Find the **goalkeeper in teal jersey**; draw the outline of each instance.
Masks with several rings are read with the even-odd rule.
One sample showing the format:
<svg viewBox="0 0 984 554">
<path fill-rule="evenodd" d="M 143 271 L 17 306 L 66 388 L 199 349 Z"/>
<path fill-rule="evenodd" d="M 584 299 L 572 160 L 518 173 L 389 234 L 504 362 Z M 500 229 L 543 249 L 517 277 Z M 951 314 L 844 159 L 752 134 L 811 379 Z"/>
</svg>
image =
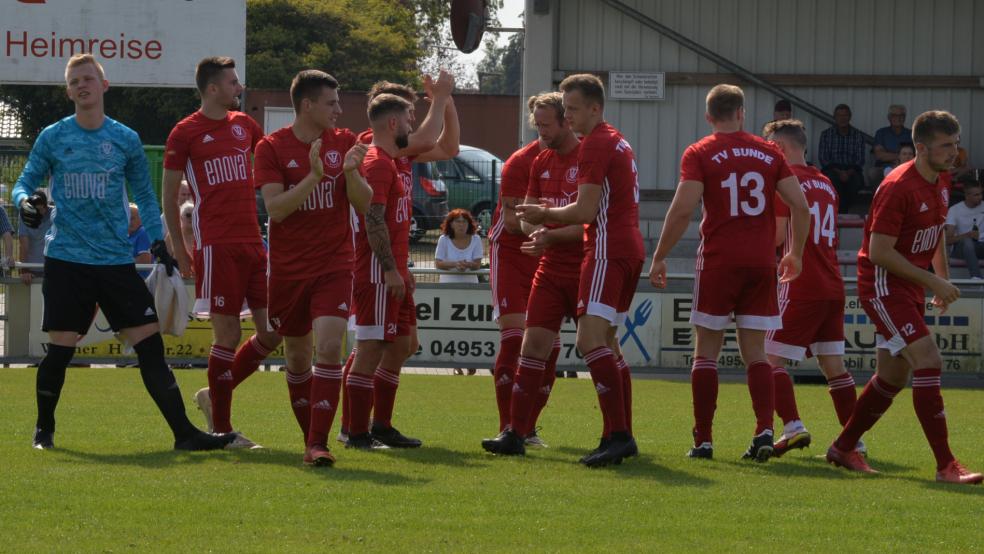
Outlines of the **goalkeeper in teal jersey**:
<svg viewBox="0 0 984 554">
<path fill-rule="evenodd" d="M 109 85 L 100 63 L 88 53 L 71 57 L 65 72 L 67 95 L 75 103 L 75 113 L 46 128 L 38 137 L 23 172 L 13 189 L 13 199 L 26 226 L 36 227 L 42 222 L 36 190 L 50 176 L 49 191 L 55 205 L 51 213 L 52 225 L 45 238 L 43 330 L 49 334 L 49 346 L 38 370 L 36 387 L 38 415 L 32 446 L 39 449 L 53 448 L 54 414 L 69 364 L 80 336 L 87 333 L 99 306 L 109 323 L 136 351 L 143 382 L 174 434 L 176 450 L 209 450 L 222 448 L 235 438 L 233 434 L 213 435 L 200 431 L 188 421 L 178 385 L 166 362 L 153 297 L 135 270 L 128 239 L 129 207 L 126 185 L 130 187 L 152 240 L 152 254 L 172 272 L 174 261 L 163 244 L 159 207 L 150 183 L 147 162 L 137 133 L 105 115 L 103 96 Z"/>
</svg>

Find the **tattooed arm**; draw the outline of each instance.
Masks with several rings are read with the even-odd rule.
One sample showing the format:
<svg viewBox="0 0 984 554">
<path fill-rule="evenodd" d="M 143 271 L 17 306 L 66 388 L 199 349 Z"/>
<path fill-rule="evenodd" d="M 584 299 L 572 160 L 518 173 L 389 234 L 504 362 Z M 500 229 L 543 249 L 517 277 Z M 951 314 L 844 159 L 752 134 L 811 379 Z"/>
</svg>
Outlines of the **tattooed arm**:
<svg viewBox="0 0 984 554">
<path fill-rule="evenodd" d="M 385 219 L 386 206 L 384 204 L 372 203 L 365 215 L 367 239 L 374 255 L 379 262 L 384 272 L 384 278 L 387 291 L 398 301 L 402 301 L 406 291 L 406 285 L 403 278 L 397 269 L 391 246 L 389 234 Z"/>
</svg>

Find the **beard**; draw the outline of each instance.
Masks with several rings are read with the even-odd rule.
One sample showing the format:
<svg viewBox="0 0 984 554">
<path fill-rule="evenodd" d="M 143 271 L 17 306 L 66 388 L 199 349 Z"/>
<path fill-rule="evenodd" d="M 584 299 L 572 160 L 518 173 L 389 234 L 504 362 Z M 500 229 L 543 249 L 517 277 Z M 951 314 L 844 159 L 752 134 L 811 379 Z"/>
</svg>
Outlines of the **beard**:
<svg viewBox="0 0 984 554">
<path fill-rule="evenodd" d="M 228 110 L 237 110 L 239 109 L 241 105 L 240 99 L 238 96 L 232 98 L 227 107 Z"/>
<path fill-rule="evenodd" d="M 395 136 L 395 143 L 398 148 L 402 150 L 406 148 L 409 144 L 409 133 L 404 133 Z"/>
</svg>

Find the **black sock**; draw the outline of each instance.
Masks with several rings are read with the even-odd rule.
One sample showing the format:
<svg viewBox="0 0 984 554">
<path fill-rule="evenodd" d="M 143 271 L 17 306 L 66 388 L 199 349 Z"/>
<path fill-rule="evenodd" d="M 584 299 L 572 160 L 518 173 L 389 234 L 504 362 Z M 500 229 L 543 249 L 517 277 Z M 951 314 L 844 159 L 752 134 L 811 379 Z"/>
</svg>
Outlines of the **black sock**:
<svg viewBox="0 0 984 554">
<path fill-rule="evenodd" d="M 57 345 L 49 343 L 47 352 L 38 369 L 36 383 L 36 392 L 38 415 L 36 424 L 41 430 L 54 433 L 55 428 L 54 414 L 65 379 L 66 369 L 74 354 L 75 348 Z"/>
<path fill-rule="evenodd" d="M 166 362 L 164 354 L 164 345 L 160 333 L 155 333 L 134 346 L 138 359 L 141 375 L 146 388 L 166 420 L 172 431 L 176 440 L 183 440 L 199 430 L 188 420 L 180 390 L 174 376 Z"/>
</svg>

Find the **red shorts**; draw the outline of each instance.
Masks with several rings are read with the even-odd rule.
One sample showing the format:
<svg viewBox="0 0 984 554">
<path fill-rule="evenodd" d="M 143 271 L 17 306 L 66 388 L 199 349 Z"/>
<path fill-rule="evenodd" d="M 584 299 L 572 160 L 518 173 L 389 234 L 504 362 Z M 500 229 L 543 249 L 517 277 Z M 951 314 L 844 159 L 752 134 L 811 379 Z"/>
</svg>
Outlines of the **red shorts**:
<svg viewBox="0 0 984 554">
<path fill-rule="evenodd" d="M 270 277 L 269 321 L 271 325 L 281 336 L 296 337 L 306 336 L 311 330 L 313 319 L 328 316 L 349 319 L 352 291 L 352 271 L 344 270 L 304 279 L 293 280 Z"/>
<path fill-rule="evenodd" d="M 194 266 L 196 285 L 196 299 L 193 310 L 194 314 L 218 314 L 239 316 L 244 312 L 247 305 L 252 310 L 267 308 L 267 255 L 262 243 L 250 244 L 210 244 L 194 252 Z"/>
<path fill-rule="evenodd" d="M 782 329 L 782 320 L 779 314 L 776 269 L 771 267 L 745 268 L 726 268 L 698 269 L 695 273 L 693 300 L 690 323 L 713 330 L 722 330 L 730 325 L 733 314 L 738 328 L 758 330 Z"/>
<path fill-rule="evenodd" d="M 527 255 L 497 243 L 492 245 L 490 256 L 490 280 L 493 304 L 493 316 L 496 320 L 503 315 L 526 312 L 533 278 L 538 266 L 539 258 Z"/>
<path fill-rule="evenodd" d="M 615 327 L 625 322 L 642 270 L 643 261 L 632 259 L 603 259 L 597 260 L 592 257 L 586 257 L 582 263 L 580 276 L 577 309 L 578 317 L 586 314 L 601 317 L 607 320 Z"/>
<path fill-rule="evenodd" d="M 898 355 L 906 346 L 930 334 L 924 318 L 925 310 L 925 303 L 903 296 L 899 298 L 886 297 L 861 299 L 863 309 L 875 325 L 876 329 L 876 347 L 888 350 L 894 356 Z"/>
<path fill-rule="evenodd" d="M 355 285 L 354 290 L 355 316 L 356 316 L 355 329 L 356 340 L 383 340 L 391 343 L 397 336 L 409 336 L 411 328 L 416 326 L 415 304 L 412 285 L 408 284 L 407 291 L 402 302 L 397 302 L 387 293 L 385 283 L 363 283 Z"/>
<path fill-rule="evenodd" d="M 844 298 L 833 300 L 796 300 L 780 302 L 780 315 L 782 319 L 782 328 L 778 330 L 770 330 L 767 334 L 765 349 L 768 354 L 782 357 L 789 360 L 800 361 L 814 355 L 843 355 L 845 351 L 844 330 Z"/>
<path fill-rule="evenodd" d="M 577 276 L 566 276 L 546 275 L 542 268 L 535 273 L 526 313 L 526 328 L 539 327 L 559 332 L 565 318 L 569 317 L 576 318 L 579 287 L 579 280 Z"/>
</svg>

